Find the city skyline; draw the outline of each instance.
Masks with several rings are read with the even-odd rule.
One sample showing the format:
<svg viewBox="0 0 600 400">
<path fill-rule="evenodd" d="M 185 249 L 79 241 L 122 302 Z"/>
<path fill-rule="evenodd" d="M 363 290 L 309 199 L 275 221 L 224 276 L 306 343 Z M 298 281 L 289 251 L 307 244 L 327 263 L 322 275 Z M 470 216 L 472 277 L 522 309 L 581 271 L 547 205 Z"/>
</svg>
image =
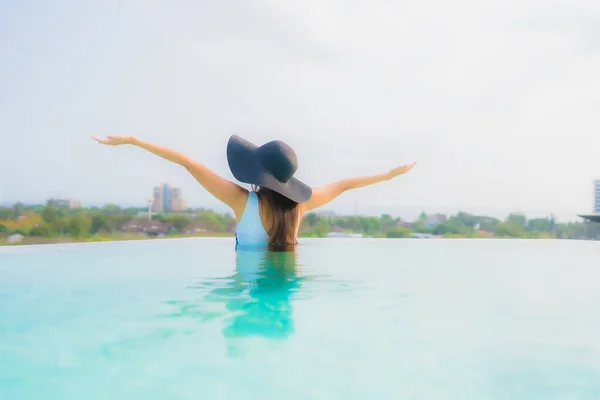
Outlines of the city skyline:
<svg viewBox="0 0 600 400">
<path fill-rule="evenodd" d="M 158 186 L 153 188 L 152 203 L 152 212 L 158 213 L 161 212 L 179 212 L 184 211 L 187 207 L 185 200 L 181 197 L 182 189 L 167 183 L 162 183 Z"/>
<path fill-rule="evenodd" d="M 363 215 L 380 216 L 384 214 L 389 214 L 394 217 L 399 217 L 405 220 L 414 220 L 421 212 L 425 212 L 429 215 L 454 215 L 461 211 L 477 215 L 485 215 L 501 219 L 512 213 L 521 213 L 530 218 L 535 218 L 553 216 L 559 221 L 565 222 L 578 220 L 591 213 L 600 213 L 600 179 L 592 180 L 593 188 L 591 199 L 592 205 L 590 212 L 586 210 L 573 214 L 567 215 L 551 211 L 507 209 L 490 212 L 471 210 L 465 208 L 428 210 L 417 207 L 392 207 L 382 208 L 372 207 L 360 208 L 358 202 L 353 203 L 352 211 L 340 211 L 330 207 L 326 207 L 314 211 L 319 215 Z M 51 198 L 56 204 L 58 202 L 70 208 L 78 208 L 84 203 L 84 207 L 100 207 L 107 204 L 115 204 L 122 207 L 133 207 L 143 209 L 148 209 L 148 201 L 150 202 L 152 214 L 168 211 L 175 212 L 181 212 L 191 208 L 199 208 L 212 209 L 217 212 L 224 213 L 232 213 L 228 206 L 217 204 L 210 205 L 204 204 L 188 204 L 182 197 L 182 188 L 164 182 L 153 188 L 152 195 L 145 204 L 141 202 L 125 204 L 113 202 L 95 203 L 88 203 L 61 196 L 55 196 Z M 37 202 L 19 202 L 24 204 L 35 205 L 45 204 L 46 200 Z M 0 197 L 0 206 L 11 206 L 16 203 L 2 203 Z"/>
</svg>

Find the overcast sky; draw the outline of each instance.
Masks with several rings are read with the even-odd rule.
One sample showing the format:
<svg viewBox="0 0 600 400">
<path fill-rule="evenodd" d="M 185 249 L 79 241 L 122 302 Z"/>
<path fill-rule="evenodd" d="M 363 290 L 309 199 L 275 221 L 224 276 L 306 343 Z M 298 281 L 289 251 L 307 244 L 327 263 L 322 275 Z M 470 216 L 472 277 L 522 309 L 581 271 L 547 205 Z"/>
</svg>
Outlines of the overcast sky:
<svg viewBox="0 0 600 400">
<path fill-rule="evenodd" d="M 0 2 L 0 184 L 3 202 L 40 202 L 57 194 L 90 203 L 144 204 L 154 186 L 164 181 L 180 186 L 187 201 L 194 206 L 215 206 L 219 204 L 182 169 L 134 147 L 103 147 L 89 140 L 89 135 L 131 134 L 190 154 L 231 180 L 225 157 L 226 140 L 234 132 L 258 144 L 278 138 L 295 147 L 300 163 L 297 177 L 313 186 L 356 175 L 379 173 L 408 162 L 419 161 L 414 170 L 396 180 L 346 194 L 327 207 L 341 212 L 384 213 L 410 217 L 419 210 L 451 212 L 460 210 L 501 216 L 510 211 L 522 211 L 532 216 L 554 213 L 561 219 L 576 219 L 575 213 L 592 211 L 592 180 L 600 177 L 600 3 L 596 0 L 410 1 L 372 0 L 228 1 L 23 1 Z"/>
</svg>

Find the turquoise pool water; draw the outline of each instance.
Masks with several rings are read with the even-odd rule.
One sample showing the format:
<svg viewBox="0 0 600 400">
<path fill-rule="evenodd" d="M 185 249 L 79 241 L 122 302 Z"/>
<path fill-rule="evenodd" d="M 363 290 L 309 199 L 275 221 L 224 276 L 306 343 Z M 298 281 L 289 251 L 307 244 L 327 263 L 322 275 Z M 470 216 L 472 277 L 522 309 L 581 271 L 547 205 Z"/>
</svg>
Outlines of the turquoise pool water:
<svg viewBox="0 0 600 400">
<path fill-rule="evenodd" d="M 304 240 L 295 256 L 233 251 L 232 239 L 189 239 L 173 240 L 0 248 L 0 399 L 462 399 L 600 399 L 600 242 L 493 240 L 392 240 L 350 239 Z"/>
</svg>

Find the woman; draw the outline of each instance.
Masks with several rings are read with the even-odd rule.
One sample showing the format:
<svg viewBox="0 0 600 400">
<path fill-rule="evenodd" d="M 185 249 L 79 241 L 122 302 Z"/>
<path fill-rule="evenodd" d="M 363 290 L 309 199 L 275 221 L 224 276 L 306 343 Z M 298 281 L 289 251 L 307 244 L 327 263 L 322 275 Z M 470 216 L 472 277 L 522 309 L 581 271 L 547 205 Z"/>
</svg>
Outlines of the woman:
<svg viewBox="0 0 600 400">
<path fill-rule="evenodd" d="M 198 182 L 213 195 L 231 208 L 236 216 L 236 245 L 253 246 L 265 246 L 274 251 L 284 251 L 293 250 L 297 242 L 296 238 L 302 217 L 309 211 L 325 205 L 346 191 L 389 180 L 410 170 L 416 163 L 395 168 L 384 174 L 346 179 L 313 189 L 294 177 L 298 164 L 294 150 L 284 142 L 277 140 L 269 142 L 259 147 L 234 134 L 229 140 L 227 147 L 227 157 L 229 166 L 235 178 L 241 182 L 252 185 L 251 191 L 219 176 L 202 164 L 176 151 L 143 141 L 131 136 L 110 136 L 106 139 L 92 138 L 99 143 L 112 146 L 123 145 L 134 145 L 163 158 L 185 167 Z"/>
</svg>

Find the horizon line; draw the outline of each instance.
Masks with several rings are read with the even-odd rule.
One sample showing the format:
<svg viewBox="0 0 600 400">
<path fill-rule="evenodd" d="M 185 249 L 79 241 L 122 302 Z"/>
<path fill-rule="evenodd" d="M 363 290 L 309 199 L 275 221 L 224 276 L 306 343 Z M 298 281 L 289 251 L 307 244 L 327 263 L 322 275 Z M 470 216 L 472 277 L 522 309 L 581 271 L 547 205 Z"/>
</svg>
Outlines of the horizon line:
<svg viewBox="0 0 600 400">
<path fill-rule="evenodd" d="M 451 208 L 455 211 L 446 211 L 448 212 L 436 211 L 426 212 L 424 208 L 420 208 L 417 206 L 397 206 L 393 207 L 377 206 L 366 207 L 368 208 L 395 209 L 407 209 L 420 210 L 430 216 L 438 214 L 449 216 L 455 215 L 462 212 L 475 216 L 499 219 L 486 214 L 489 212 L 481 213 L 476 213 L 470 212 L 467 208 L 453 207 L 449 206 L 444 208 Z M 121 208 L 134 208 L 147 211 L 148 205 L 137 205 L 133 203 L 103 202 L 94 202 L 87 204 L 80 201 L 82 209 L 95 207 L 98 208 L 109 205 L 115 205 Z M 316 214 L 330 214 L 341 217 L 352 216 L 381 216 L 389 212 L 366 213 L 346 212 L 340 212 L 333 209 L 323 209 L 310 212 Z M 181 211 L 173 211 L 170 213 L 184 213 L 188 210 L 204 209 L 223 214 L 231 213 L 231 210 L 221 211 L 218 209 L 226 206 L 194 206 L 188 205 L 188 209 Z M 21 204 L 25 206 L 44 206 L 46 202 L 29 202 L 17 201 L 8 203 L 0 203 L 0 207 L 7 208 L 13 207 L 17 204 Z M 578 219 L 582 219 L 586 220 L 588 216 L 600 215 L 600 213 L 588 212 L 576 212 L 568 211 L 575 218 L 566 220 L 566 222 L 572 222 Z M 528 219 L 527 212 L 516 209 L 512 211 L 502 211 L 490 212 L 493 214 L 502 214 L 506 217 L 512 214 L 518 214 L 523 215 Z M 565 214 L 568 212 L 543 211 L 547 218 L 554 216 L 557 221 L 556 214 Z M 529 210 L 529 213 L 542 213 L 542 211 L 537 211 Z M 542 217 L 535 217 L 530 219 L 544 218 Z M 156 215 L 161 213 L 152 213 Z"/>
</svg>

